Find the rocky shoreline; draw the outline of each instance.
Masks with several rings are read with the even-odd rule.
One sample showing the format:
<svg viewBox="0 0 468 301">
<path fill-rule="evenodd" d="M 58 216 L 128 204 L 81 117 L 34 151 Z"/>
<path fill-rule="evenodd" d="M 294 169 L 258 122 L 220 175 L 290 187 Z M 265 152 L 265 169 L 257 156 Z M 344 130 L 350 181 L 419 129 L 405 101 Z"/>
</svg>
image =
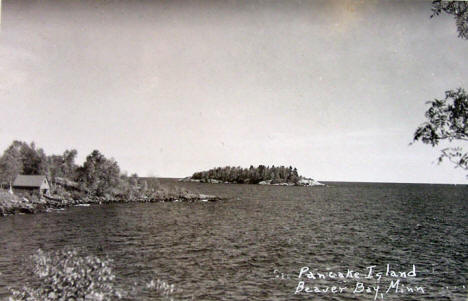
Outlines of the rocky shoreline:
<svg viewBox="0 0 468 301">
<path fill-rule="evenodd" d="M 313 179 L 306 178 L 302 178 L 297 182 L 296 183 L 286 182 L 275 183 L 271 180 L 262 181 L 256 184 L 252 183 L 250 184 L 257 185 L 261 185 L 284 186 L 325 186 L 325 184 L 319 182 Z M 191 182 L 198 183 L 221 184 L 238 184 L 240 183 L 234 182 L 225 182 L 215 179 L 194 179 L 191 177 L 187 177 L 179 180 L 179 182 Z M 246 183 L 241 183 L 244 184 Z"/>
<path fill-rule="evenodd" d="M 216 196 L 212 195 L 185 193 L 184 194 L 159 197 L 127 199 L 111 199 L 103 197 L 91 197 L 87 196 L 76 200 L 72 199 L 61 198 L 60 196 L 43 196 L 39 198 L 34 197 L 30 199 L 13 194 L 11 194 L 7 191 L 0 191 L 0 216 L 4 216 L 16 214 L 33 214 L 41 212 L 45 212 L 52 209 L 61 209 L 74 206 L 95 204 L 96 205 L 118 203 L 145 203 L 168 202 L 213 202 L 223 200 Z"/>
</svg>

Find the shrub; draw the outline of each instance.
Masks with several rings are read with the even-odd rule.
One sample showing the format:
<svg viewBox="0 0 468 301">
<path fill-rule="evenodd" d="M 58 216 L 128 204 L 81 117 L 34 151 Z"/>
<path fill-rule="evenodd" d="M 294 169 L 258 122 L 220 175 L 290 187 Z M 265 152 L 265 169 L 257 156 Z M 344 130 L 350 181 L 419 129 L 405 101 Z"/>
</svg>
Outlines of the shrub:
<svg viewBox="0 0 468 301">
<path fill-rule="evenodd" d="M 32 266 L 32 271 L 36 279 L 32 284 L 28 283 L 20 289 L 12 289 L 12 295 L 9 301 L 18 300 L 108 300 L 120 298 L 121 294 L 114 289 L 114 282 L 115 276 L 112 271 L 111 264 L 111 260 L 107 259 L 103 260 L 95 256 L 79 256 L 77 249 L 65 249 L 57 251 L 45 252 L 39 249 L 36 253 L 31 256 Z"/>
</svg>

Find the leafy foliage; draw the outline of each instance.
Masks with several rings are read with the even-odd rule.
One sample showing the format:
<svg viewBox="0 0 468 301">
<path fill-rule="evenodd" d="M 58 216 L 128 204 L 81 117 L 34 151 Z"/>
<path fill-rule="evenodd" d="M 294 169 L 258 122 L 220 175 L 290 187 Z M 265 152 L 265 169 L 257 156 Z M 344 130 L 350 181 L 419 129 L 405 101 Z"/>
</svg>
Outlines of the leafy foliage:
<svg viewBox="0 0 468 301">
<path fill-rule="evenodd" d="M 77 155 L 76 149 L 67 150 L 61 155 L 54 154 L 47 156 L 42 148 L 36 148 L 35 143 L 28 143 L 20 141 L 13 141 L 0 158 L 0 184 L 4 183 L 11 184 L 18 174 L 35 175 L 46 175 L 48 179 L 54 187 L 53 191 L 58 191 L 65 196 L 68 194 L 65 190 L 73 190 L 73 194 L 78 194 L 78 189 L 90 196 L 106 197 L 110 199 L 117 197 L 128 198 L 132 199 L 141 197 L 147 190 L 145 183 L 140 181 L 137 174 L 134 174 L 129 177 L 124 174 L 121 174 L 119 164 L 112 158 L 107 158 L 97 150 L 94 150 L 86 159 L 82 166 L 78 166 L 75 162 Z"/>
<path fill-rule="evenodd" d="M 163 279 L 159 278 L 157 274 L 145 275 L 142 280 L 133 282 L 133 287 L 131 291 L 124 290 L 115 279 L 120 278 L 113 271 L 113 260 L 106 258 L 105 259 L 92 255 L 83 256 L 86 250 L 68 247 L 60 250 L 45 252 L 39 249 L 26 261 L 24 272 L 33 277 L 21 287 L 10 288 L 10 294 L 9 301 L 53 301 L 57 300 L 66 301 L 73 300 L 92 301 L 115 300 L 120 299 L 135 300 L 143 294 L 148 294 L 161 300 L 174 300 L 173 297 L 178 291 L 174 285 Z"/>
<path fill-rule="evenodd" d="M 3 155 L 0 159 L 0 182 L 12 183 L 18 174 L 22 173 L 23 167 L 21 156 L 19 150 L 15 147 L 14 143 L 7 149 L 6 149 Z"/>
<path fill-rule="evenodd" d="M 456 90 L 450 90 L 445 92 L 445 99 L 440 100 L 436 99 L 430 103 L 431 107 L 425 114 L 428 120 L 417 129 L 414 135 L 414 141 L 420 140 L 424 143 L 434 146 L 438 145 L 440 141 L 445 140 L 451 142 L 455 140 L 464 142 L 468 140 L 467 126 L 468 106 L 467 94 L 461 87 Z M 432 13 L 431 18 L 444 12 L 454 16 L 459 38 L 468 39 L 468 2 L 464 1 L 448 1 L 436 0 L 432 2 Z M 453 163 L 457 167 L 468 170 L 468 154 L 464 152 L 462 146 L 455 146 L 442 149 L 438 161 L 439 163 L 446 159 Z"/>
<path fill-rule="evenodd" d="M 47 252 L 40 250 L 31 256 L 32 266 L 32 271 L 37 281 L 27 284 L 20 289 L 12 289 L 12 295 L 9 300 L 113 300 L 120 297 L 120 293 L 115 288 L 115 277 L 111 265 L 112 261 L 108 259 L 101 259 L 95 256 L 80 256 L 76 249 L 65 249 L 57 251 Z"/>
<path fill-rule="evenodd" d="M 414 133 L 414 141 L 421 141 L 426 144 L 430 144 L 434 147 L 444 140 L 451 142 L 455 140 L 460 141 L 468 141 L 468 96 L 464 89 L 460 88 L 456 90 L 445 91 L 445 99 L 438 99 L 428 102 L 431 106 L 425 113 L 427 121 L 420 125 Z M 441 162 L 446 158 L 458 167 L 468 170 L 468 154 L 463 152 L 462 146 L 443 148 L 437 161 Z"/>
<path fill-rule="evenodd" d="M 74 162 L 77 154 L 76 150 L 66 150 L 63 155 L 55 155 L 47 156 L 42 148 L 36 148 L 34 142 L 29 144 L 25 142 L 15 140 L 4 152 L 0 159 L 0 182 L 12 183 L 18 174 L 33 175 L 47 175 L 49 179 L 53 181 L 57 177 L 61 177 L 74 178 L 74 172 L 77 166 Z"/>
<path fill-rule="evenodd" d="M 459 37 L 461 38 L 468 39 L 468 2 L 464 1 L 447 1 L 437 0 L 432 2 L 432 9 L 433 13 L 431 17 L 439 15 L 443 12 L 454 16 Z"/>
<path fill-rule="evenodd" d="M 114 193 L 113 188 L 119 187 L 120 169 L 117 162 L 113 159 L 108 159 L 102 154 L 98 150 L 94 150 L 90 155 L 88 155 L 82 167 L 78 168 L 78 176 L 77 178 L 79 182 L 84 184 L 87 189 L 92 195 L 101 196 L 110 195 Z"/>
<path fill-rule="evenodd" d="M 41 148 L 37 149 L 33 141 L 31 144 L 23 143 L 22 148 L 21 146 L 20 152 L 22 160 L 23 168 L 23 174 L 30 175 L 36 175 L 43 174 L 47 171 L 47 167 L 46 156 L 44 152 Z"/>
<path fill-rule="evenodd" d="M 75 163 L 75 160 L 78 152 L 74 149 L 71 150 L 67 150 L 61 155 L 52 155 L 47 157 L 48 171 L 49 178 L 53 181 L 57 178 L 65 178 L 74 179 L 77 166 Z"/>
<path fill-rule="evenodd" d="M 43 174 L 47 171 L 47 159 L 45 153 L 41 148 L 37 149 L 34 143 L 28 144 L 26 142 L 18 141 L 13 141 L 13 143 L 5 150 L 3 155 L 0 159 L 0 180 L 9 183 L 13 182 L 18 174 L 34 175 Z"/>
<path fill-rule="evenodd" d="M 262 181 L 267 181 L 271 180 L 273 184 L 276 183 L 296 183 L 301 179 L 296 168 L 280 166 L 280 167 L 260 165 L 257 167 L 250 166 L 250 168 L 232 167 L 228 166 L 211 169 L 207 171 L 198 172 L 193 174 L 192 179 L 201 180 L 208 180 L 212 179 L 224 182 L 237 183 L 247 183 L 256 184 Z"/>
</svg>

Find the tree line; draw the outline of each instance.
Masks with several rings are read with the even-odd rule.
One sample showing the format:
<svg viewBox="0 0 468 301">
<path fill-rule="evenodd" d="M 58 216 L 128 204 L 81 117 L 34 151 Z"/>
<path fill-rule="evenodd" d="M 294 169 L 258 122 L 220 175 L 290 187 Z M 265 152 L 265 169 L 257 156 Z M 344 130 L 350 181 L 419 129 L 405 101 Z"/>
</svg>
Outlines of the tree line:
<svg viewBox="0 0 468 301">
<path fill-rule="evenodd" d="M 291 166 L 287 167 L 283 166 L 275 167 L 274 165 L 270 167 L 271 166 L 259 165 L 257 168 L 251 165 L 249 168 L 235 167 L 230 166 L 213 168 L 207 171 L 203 171 L 194 173 L 191 178 L 195 180 L 207 181 L 208 180 L 215 180 L 232 183 L 241 183 L 257 184 L 262 181 L 271 181 L 272 184 L 279 183 L 297 183 L 302 178 L 298 173 L 297 169 Z"/>
<path fill-rule="evenodd" d="M 4 152 L 0 159 L 0 183 L 11 185 L 18 174 L 31 175 L 46 175 L 50 182 L 53 184 L 63 179 L 76 184 L 78 190 L 91 196 L 106 197 L 128 197 L 126 198 L 138 197 L 147 187 L 145 182 L 140 182 L 137 174 L 133 174 L 129 176 L 121 172 L 119 165 L 113 158 L 107 158 L 99 151 L 95 150 L 87 156 L 85 161 L 81 166 L 75 163 L 78 152 L 74 149 L 64 151 L 64 153 L 60 155 L 55 154 L 47 155 L 42 148 L 38 148 L 34 142 L 30 143 L 15 140 L 11 144 Z"/>
</svg>

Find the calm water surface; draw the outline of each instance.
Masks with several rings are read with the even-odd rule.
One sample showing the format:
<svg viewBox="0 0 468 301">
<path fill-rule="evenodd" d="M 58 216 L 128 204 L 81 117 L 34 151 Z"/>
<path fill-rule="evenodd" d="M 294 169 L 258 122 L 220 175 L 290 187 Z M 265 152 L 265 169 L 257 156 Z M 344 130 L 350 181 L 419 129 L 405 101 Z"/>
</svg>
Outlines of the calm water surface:
<svg viewBox="0 0 468 301">
<path fill-rule="evenodd" d="M 384 300 L 467 300 L 468 205 L 468 186 L 353 183 L 328 183 L 329 187 L 290 187 L 247 185 L 179 183 L 167 181 L 173 185 L 183 186 L 193 191 L 219 195 L 230 199 L 219 203 L 179 203 L 123 204 L 71 208 L 64 211 L 32 215 L 22 215 L 0 218 L 0 299 L 8 297 L 8 288 L 29 279 L 23 272 L 25 259 L 37 249 L 52 250 L 67 246 L 80 247 L 93 255 L 112 257 L 120 288 L 129 292 L 128 300 L 171 300 L 150 289 L 136 289 L 152 279 L 159 279 L 175 286 L 176 292 L 170 297 L 174 300 L 374 300 L 375 293 L 352 293 L 357 280 L 305 279 L 305 285 L 322 287 L 345 284 L 351 289 L 340 294 L 324 293 L 307 293 L 295 294 L 300 267 L 309 266 L 311 271 L 319 272 L 352 270 L 365 273 L 368 266 L 375 265 L 377 270 L 385 271 L 387 263 L 394 271 L 408 271 L 416 264 L 417 277 L 402 281 L 405 285 L 425 288 L 423 293 L 388 293 L 383 296 Z M 376 280 L 363 279 L 366 284 L 376 284 Z M 382 278 L 381 291 L 389 286 Z"/>
</svg>

